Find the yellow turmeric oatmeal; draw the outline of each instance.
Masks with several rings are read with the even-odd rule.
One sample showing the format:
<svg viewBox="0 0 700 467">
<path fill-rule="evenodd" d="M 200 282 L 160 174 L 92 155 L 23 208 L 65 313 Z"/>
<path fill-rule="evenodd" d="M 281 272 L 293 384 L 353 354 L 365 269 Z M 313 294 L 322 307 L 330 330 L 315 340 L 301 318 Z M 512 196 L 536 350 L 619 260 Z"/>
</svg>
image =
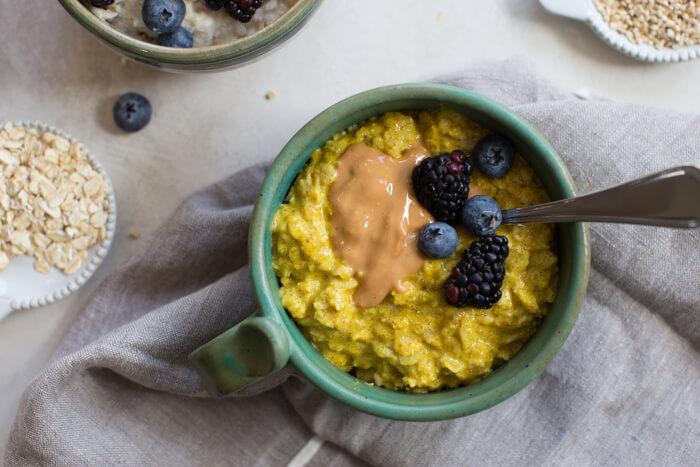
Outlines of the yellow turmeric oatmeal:
<svg viewBox="0 0 700 467">
<path fill-rule="evenodd" d="M 418 142 L 433 156 L 459 149 L 469 156 L 475 143 L 489 132 L 455 111 L 438 109 L 419 112 L 391 113 L 372 118 L 337 135 L 315 152 L 292 186 L 285 202 L 277 213 L 272 225 L 273 266 L 281 284 L 280 291 L 282 303 L 307 337 L 329 361 L 364 381 L 391 389 L 424 392 L 472 383 L 512 357 L 534 332 L 555 296 L 558 266 L 554 249 L 555 231 L 550 224 L 502 225 L 496 233 L 508 237 L 510 253 L 505 262 L 506 273 L 502 288 L 502 298 L 490 309 L 458 308 L 448 305 L 443 293 L 443 285 L 465 250 L 476 238 L 460 226 L 456 227 L 459 237 L 459 248 L 446 259 L 425 259 L 417 271 L 401 281 L 401 293 L 395 287 L 377 306 L 359 307 L 353 298 L 362 281 L 334 251 L 332 237 L 333 206 L 330 200 L 331 188 L 336 180 L 338 159 L 352 144 L 363 143 L 397 160 Z M 512 169 L 502 178 L 492 179 L 474 170 L 469 186 L 493 198 L 505 209 L 547 202 L 548 197 L 532 170 L 521 156 L 517 155 Z"/>
</svg>

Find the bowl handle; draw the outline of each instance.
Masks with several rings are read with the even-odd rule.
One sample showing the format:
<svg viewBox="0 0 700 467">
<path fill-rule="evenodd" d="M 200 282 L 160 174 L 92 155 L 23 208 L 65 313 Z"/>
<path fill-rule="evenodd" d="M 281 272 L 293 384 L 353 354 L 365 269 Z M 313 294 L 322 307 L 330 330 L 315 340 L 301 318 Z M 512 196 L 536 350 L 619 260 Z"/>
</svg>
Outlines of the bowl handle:
<svg viewBox="0 0 700 467">
<path fill-rule="evenodd" d="M 287 364 L 290 356 L 290 348 L 289 341 L 281 325 L 268 317 L 252 316 L 197 349 L 189 355 L 188 361 L 200 375 L 207 390 L 214 395 L 223 396 L 242 389 L 281 369 Z"/>
</svg>

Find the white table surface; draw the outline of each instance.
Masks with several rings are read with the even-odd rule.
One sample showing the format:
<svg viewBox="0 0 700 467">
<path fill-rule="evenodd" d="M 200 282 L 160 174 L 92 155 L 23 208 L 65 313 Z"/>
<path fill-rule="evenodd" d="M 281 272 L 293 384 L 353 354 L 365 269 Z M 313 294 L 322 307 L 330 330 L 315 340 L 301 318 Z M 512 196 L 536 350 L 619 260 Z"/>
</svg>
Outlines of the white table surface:
<svg viewBox="0 0 700 467">
<path fill-rule="evenodd" d="M 43 368 L 71 321 L 103 278 L 134 251 L 186 195 L 228 174 L 261 160 L 271 159 L 302 125 L 324 108 L 354 93 L 384 84 L 425 80 L 462 69 L 480 61 L 504 59 L 514 55 L 528 56 L 552 81 L 572 90 L 589 88 L 617 100 L 697 112 L 700 107 L 700 61 L 665 65 L 638 63 L 607 47 L 585 25 L 547 14 L 535 0 L 437 0 L 429 2 L 408 2 L 404 0 L 326 0 L 307 26 L 280 50 L 244 68 L 209 75 L 172 75 L 127 62 L 97 42 L 65 13 L 55 0 L 0 0 L 0 121 L 31 119 L 53 124 L 76 136 L 101 160 L 116 186 L 119 212 L 117 235 L 110 255 L 92 280 L 80 292 L 50 307 L 14 313 L 0 323 L 0 458 L 4 457 L 4 448 L 24 386 Z M 117 96 L 128 91 L 138 91 L 150 98 L 154 108 L 152 123 L 141 132 L 130 136 L 118 132 L 111 120 L 111 106 Z M 129 239 L 128 232 L 133 228 L 141 232 L 141 239 Z M 263 96 L 272 90 L 277 96 L 270 101 Z"/>
</svg>

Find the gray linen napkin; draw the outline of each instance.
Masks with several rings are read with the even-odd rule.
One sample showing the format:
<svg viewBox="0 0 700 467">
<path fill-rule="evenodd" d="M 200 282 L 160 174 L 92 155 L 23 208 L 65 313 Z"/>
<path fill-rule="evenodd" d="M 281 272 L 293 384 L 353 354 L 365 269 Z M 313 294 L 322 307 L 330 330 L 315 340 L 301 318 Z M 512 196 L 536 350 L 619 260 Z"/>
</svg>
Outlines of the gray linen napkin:
<svg viewBox="0 0 700 467">
<path fill-rule="evenodd" d="M 249 390 L 250 398 L 209 399 L 186 359 L 187 353 L 244 318 L 256 308 L 246 268 L 246 234 L 252 206 L 266 168 L 258 165 L 203 190 L 186 201 L 140 253 L 109 277 L 77 318 L 51 364 L 25 391 L 5 457 L 7 465 L 286 465 L 512 465 L 640 465 L 690 465 L 700 459 L 700 232 L 615 225 L 591 225 L 593 266 L 588 294 L 572 335 L 544 373 L 520 393 L 490 410 L 458 420 L 432 423 L 394 422 L 358 413 L 323 395 L 308 383 L 285 372 Z M 543 133 L 563 157 L 582 191 L 598 190 L 672 165 L 700 165 L 700 116 L 616 103 L 580 100 L 537 76 L 526 62 L 517 60 L 474 68 L 441 81 L 478 91 L 515 109 Z"/>
</svg>

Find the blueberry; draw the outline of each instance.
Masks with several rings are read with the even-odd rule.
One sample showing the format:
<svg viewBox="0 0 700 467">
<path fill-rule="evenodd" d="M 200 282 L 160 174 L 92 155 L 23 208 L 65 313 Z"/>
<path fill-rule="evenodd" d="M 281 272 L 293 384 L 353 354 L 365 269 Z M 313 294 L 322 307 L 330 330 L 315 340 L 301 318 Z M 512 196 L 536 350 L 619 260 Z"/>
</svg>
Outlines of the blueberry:
<svg viewBox="0 0 700 467">
<path fill-rule="evenodd" d="M 464 206 L 460 209 L 459 216 L 461 221 L 468 231 L 477 236 L 482 236 L 494 233 L 501 224 L 502 216 L 500 208 L 497 203 L 493 198 L 483 195 L 477 195 L 468 199 Z"/>
<path fill-rule="evenodd" d="M 193 48 L 193 34 L 184 27 L 180 26 L 172 32 L 158 35 L 158 44 L 166 47 L 183 48 Z"/>
<path fill-rule="evenodd" d="M 472 153 L 472 158 L 477 169 L 484 174 L 490 177 L 499 178 L 505 175 L 511 168 L 514 162 L 514 151 L 510 142 L 504 137 L 497 135 L 488 135 L 481 139 L 476 145 Z"/>
<path fill-rule="evenodd" d="M 129 132 L 135 132 L 145 127 L 150 121 L 152 110 L 150 102 L 143 95 L 131 92 L 123 95 L 115 102 L 113 109 L 113 117 L 117 125 L 123 130 Z"/>
<path fill-rule="evenodd" d="M 159 34 L 173 32 L 179 26 L 184 18 L 186 10 L 184 0 L 145 0 L 142 9 L 142 17 L 146 27 Z"/>
<path fill-rule="evenodd" d="M 443 222 L 434 222 L 423 227 L 419 234 L 418 243 L 418 248 L 422 253 L 431 258 L 441 259 L 451 255 L 456 249 L 458 245 L 458 238 L 456 230 L 448 224 Z"/>
</svg>

